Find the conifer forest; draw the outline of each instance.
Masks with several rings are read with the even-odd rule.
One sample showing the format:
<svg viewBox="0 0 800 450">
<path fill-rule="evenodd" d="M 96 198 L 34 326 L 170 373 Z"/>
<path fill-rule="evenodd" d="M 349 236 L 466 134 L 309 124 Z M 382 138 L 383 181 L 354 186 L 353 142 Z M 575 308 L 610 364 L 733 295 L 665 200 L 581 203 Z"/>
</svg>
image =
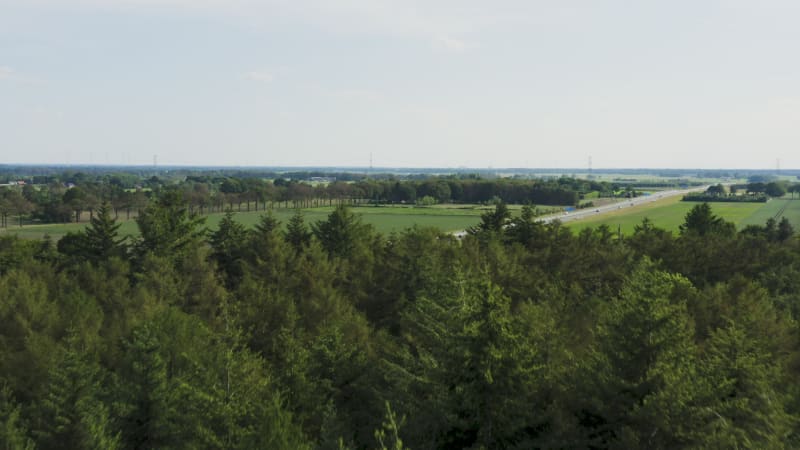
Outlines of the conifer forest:
<svg viewBox="0 0 800 450">
<path fill-rule="evenodd" d="M 529 206 L 513 217 L 501 202 L 461 239 L 434 229 L 416 227 L 384 236 L 342 204 L 323 221 L 309 224 L 300 212 L 282 224 L 267 209 L 255 227 L 245 227 L 229 212 L 215 231 L 208 231 L 181 191 L 164 188 L 136 216 L 139 235 L 121 236 L 112 205 L 98 203 L 87 228 L 59 239 L 28 240 L 0 235 L 0 449 L 669 449 L 800 448 L 800 241 L 789 221 L 772 221 L 738 230 L 702 202 L 692 207 L 678 233 L 666 232 L 645 218 L 632 235 L 623 236 L 605 226 L 574 232 L 557 222 L 538 222 Z"/>
</svg>

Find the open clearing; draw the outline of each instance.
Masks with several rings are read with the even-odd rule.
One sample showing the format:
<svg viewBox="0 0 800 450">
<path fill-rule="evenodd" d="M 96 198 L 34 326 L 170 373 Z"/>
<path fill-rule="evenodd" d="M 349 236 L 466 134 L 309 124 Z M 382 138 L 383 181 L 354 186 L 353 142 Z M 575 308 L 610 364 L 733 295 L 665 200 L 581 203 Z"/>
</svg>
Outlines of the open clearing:
<svg viewBox="0 0 800 450">
<path fill-rule="evenodd" d="M 640 207 L 604 214 L 567 224 L 571 228 L 576 231 L 605 224 L 615 230 L 619 227 L 623 233 L 631 234 L 636 226 L 647 216 L 657 226 L 668 230 L 677 232 L 679 227 L 684 221 L 686 213 L 697 203 L 693 202 L 682 202 L 678 197 L 657 201 Z M 767 219 L 775 216 L 782 212 L 778 217 L 787 217 L 796 228 L 800 228 L 800 200 L 782 199 L 774 199 L 766 203 L 741 203 L 719 202 L 710 203 L 712 210 L 714 214 L 736 224 L 737 228 L 741 229 L 748 225 L 764 225 Z"/>
</svg>

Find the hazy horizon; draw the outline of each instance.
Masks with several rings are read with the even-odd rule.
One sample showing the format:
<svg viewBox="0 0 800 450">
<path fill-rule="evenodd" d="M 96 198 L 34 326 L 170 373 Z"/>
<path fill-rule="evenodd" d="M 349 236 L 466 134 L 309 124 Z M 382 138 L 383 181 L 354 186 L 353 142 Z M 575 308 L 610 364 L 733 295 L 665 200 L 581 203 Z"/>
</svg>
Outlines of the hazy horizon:
<svg viewBox="0 0 800 450">
<path fill-rule="evenodd" d="M 124 164 L 78 163 L 74 164 L 52 163 L 0 163 L 0 168 L 9 167 L 33 167 L 75 169 L 85 168 L 98 169 L 139 169 L 160 170 L 175 169 L 200 170 L 221 169 L 228 170 L 241 169 L 245 171 L 272 170 L 282 172 L 303 171 L 326 172 L 332 173 L 336 171 L 356 173 L 360 172 L 378 174 L 393 173 L 397 171 L 416 173 L 439 171 L 443 173 L 466 173 L 473 171 L 482 173 L 491 171 L 511 173 L 515 172 L 533 174 L 548 173 L 568 175 L 573 174 L 644 174 L 657 171 L 690 173 L 694 171 L 701 172 L 715 172 L 748 173 L 791 176 L 800 175 L 800 168 L 782 167 L 778 170 L 775 168 L 759 169 L 740 167 L 720 167 L 710 168 L 688 167 L 684 168 L 672 167 L 607 167 L 603 168 L 573 167 L 529 167 L 431 166 L 375 166 L 343 165 L 242 165 L 220 164 L 201 165 L 195 164 Z"/>
<path fill-rule="evenodd" d="M 75 0 L 0 0 L 0 164 L 151 165 L 156 154 L 160 165 L 252 167 L 369 167 L 406 168 L 587 168 L 589 156 L 595 169 L 633 168 L 789 170 L 800 165 L 800 62 L 791 56 L 800 35 L 800 4 L 782 0 L 754 3 L 737 0 L 645 4 L 606 0 L 548 3 L 516 1 L 487 2 L 445 0 L 438 2 L 366 0 L 285 2 L 277 0 Z"/>
</svg>

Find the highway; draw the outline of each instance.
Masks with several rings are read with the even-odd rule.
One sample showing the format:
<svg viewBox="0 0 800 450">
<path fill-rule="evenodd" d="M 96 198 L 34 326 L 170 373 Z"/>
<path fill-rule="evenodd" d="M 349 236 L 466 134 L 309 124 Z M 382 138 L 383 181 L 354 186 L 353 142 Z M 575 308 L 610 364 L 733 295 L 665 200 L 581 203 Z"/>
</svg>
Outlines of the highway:
<svg viewBox="0 0 800 450">
<path fill-rule="evenodd" d="M 659 200 L 677 196 L 682 196 L 691 192 L 702 192 L 708 189 L 709 186 L 701 186 L 693 188 L 677 190 L 657 191 L 650 195 L 637 197 L 628 199 L 622 199 L 618 202 L 596 207 L 591 207 L 537 218 L 536 221 L 547 223 L 557 220 L 564 222 L 569 222 L 596 216 L 623 209 L 632 208 Z M 467 233 L 466 229 L 453 233 L 458 239 L 463 238 Z"/>
<path fill-rule="evenodd" d="M 702 186 L 694 188 L 679 190 L 658 191 L 650 195 L 637 197 L 606 205 L 581 209 L 554 215 L 545 216 L 537 219 L 540 222 L 548 223 L 557 219 L 563 222 L 569 222 L 599 215 L 610 212 L 628 208 L 633 208 L 662 199 L 678 196 L 682 196 L 691 192 L 701 192 L 706 190 L 709 186 Z"/>
</svg>

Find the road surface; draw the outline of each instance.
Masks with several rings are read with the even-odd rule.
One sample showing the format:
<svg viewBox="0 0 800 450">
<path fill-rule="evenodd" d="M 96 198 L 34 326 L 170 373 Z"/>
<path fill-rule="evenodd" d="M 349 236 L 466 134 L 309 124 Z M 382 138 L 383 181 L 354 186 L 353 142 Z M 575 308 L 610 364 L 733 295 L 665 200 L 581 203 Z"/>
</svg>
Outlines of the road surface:
<svg viewBox="0 0 800 450">
<path fill-rule="evenodd" d="M 568 222 L 594 216 L 605 213 L 638 206 L 656 201 L 662 199 L 678 196 L 682 196 L 691 192 L 705 191 L 709 186 L 702 186 L 694 188 L 679 190 L 657 191 L 648 196 L 642 196 L 624 200 L 620 202 L 610 204 L 596 207 L 591 207 L 555 215 L 545 216 L 537 219 L 541 222 L 548 223 L 557 219 L 563 222 Z"/>
<path fill-rule="evenodd" d="M 701 186 L 693 188 L 677 190 L 657 191 L 650 195 L 637 197 L 606 205 L 581 209 L 537 218 L 536 221 L 547 223 L 557 220 L 564 222 L 569 222 L 599 215 L 610 212 L 628 208 L 633 208 L 659 200 L 677 196 L 682 196 L 691 192 L 705 191 L 709 186 Z M 466 230 L 464 230 L 453 233 L 459 239 L 463 237 L 467 234 Z"/>
</svg>

